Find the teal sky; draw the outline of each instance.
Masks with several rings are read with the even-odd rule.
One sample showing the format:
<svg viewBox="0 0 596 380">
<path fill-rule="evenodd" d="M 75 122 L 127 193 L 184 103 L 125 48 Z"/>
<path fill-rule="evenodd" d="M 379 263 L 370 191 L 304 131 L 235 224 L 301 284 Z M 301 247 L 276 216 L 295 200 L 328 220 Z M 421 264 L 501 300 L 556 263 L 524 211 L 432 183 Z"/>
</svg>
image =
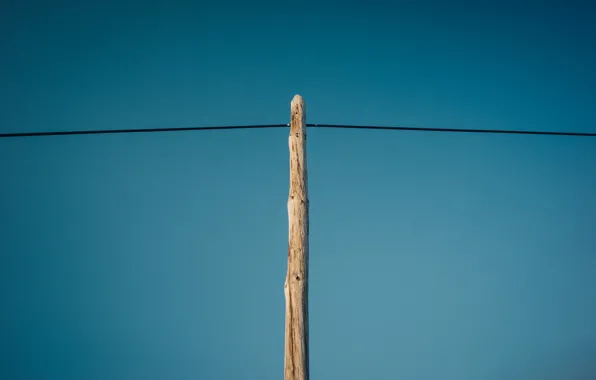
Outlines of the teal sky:
<svg viewBox="0 0 596 380">
<path fill-rule="evenodd" d="M 290 101 L 297 92 L 306 99 L 308 123 L 317 123 L 596 132 L 596 7 L 587 1 L 531 2 L 488 1 L 346 2 L 167 2 L 141 5 L 137 2 L 7 1 L 0 4 L 0 132 L 288 123 Z M 311 379 L 519 380 L 596 378 L 596 138 L 309 129 L 308 161 L 311 214 L 310 301 Z M 284 310 L 283 285 L 287 262 L 288 129 L 274 129 L 0 139 L 0 310 L 0 378 L 29 380 L 230 379 L 282 379 L 283 370 Z"/>
</svg>

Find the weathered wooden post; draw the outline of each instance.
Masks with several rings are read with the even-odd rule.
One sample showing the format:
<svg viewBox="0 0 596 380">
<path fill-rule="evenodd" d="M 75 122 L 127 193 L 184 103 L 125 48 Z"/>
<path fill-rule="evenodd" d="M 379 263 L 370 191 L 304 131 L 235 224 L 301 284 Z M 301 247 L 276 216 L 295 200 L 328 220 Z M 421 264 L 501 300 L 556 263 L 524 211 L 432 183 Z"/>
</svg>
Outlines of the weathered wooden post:
<svg viewBox="0 0 596 380">
<path fill-rule="evenodd" d="M 284 288 L 286 302 L 284 380 L 309 380 L 309 362 L 308 295 L 309 237 L 309 208 L 307 178 L 306 139 L 306 112 L 304 100 L 300 95 L 296 95 L 291 102 L 291 119 L 289 141 L 290 163 L 290 185 L 288 203 L 289 230 L 288 263 L 287 273 Z"/>
</svg>

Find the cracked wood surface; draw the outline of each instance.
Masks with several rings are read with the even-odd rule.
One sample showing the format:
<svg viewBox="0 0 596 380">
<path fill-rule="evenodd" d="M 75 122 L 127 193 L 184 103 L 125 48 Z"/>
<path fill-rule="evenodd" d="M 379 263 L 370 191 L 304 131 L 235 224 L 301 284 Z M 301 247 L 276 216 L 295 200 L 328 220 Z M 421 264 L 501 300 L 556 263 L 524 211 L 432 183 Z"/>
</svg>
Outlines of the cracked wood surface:
<svg viewBox="0 0 596 380">
<path fill-rule="evenodd" d="M 287 273 L 284 288 L 286 303 L 285 338 L 284 380 L 309 380 L 308 319 L 308 294 L 309 224 L 308 213 L 309 207 L 307 181 L 306 148 L 306 115 L 304 101 L 300 95 L 296 95 L 291 102 L 291 119 L 289 140 L 290 162 L 290 186 L 288 202 L 289 236 Z"/>
</svg>

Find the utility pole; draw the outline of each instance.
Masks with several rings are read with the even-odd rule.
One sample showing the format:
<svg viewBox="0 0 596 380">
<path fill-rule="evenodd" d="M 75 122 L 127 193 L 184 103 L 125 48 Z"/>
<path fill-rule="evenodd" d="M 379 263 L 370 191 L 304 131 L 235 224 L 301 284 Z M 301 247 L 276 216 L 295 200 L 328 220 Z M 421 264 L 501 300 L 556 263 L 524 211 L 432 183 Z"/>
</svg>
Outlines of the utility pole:
<svg viewBox="0 0 596 380">
<path fill-rule="evenodd" d="M 307 178 L 306 145 L 306 112 L 304 100 L 300 95 L 296 95 L 291 102 L 291 119 L 289 141 L 290 165 L 290 185 L 288 203 L 289 230 L 288 265 L 284 288 L 286 303 L 285 326 L 285 341 L 284 380 L 309 380 L 309 357 L 308 302 L 309 229 L 309 208 Z"/>
</svg>

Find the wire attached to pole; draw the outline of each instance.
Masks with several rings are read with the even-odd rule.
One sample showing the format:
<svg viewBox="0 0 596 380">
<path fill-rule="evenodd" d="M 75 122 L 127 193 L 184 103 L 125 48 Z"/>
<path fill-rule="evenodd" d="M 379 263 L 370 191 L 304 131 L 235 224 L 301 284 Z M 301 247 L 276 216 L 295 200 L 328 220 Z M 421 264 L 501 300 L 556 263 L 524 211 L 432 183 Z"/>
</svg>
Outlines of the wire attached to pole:
<svg viewBox="0 0 596 380">
<path fill-rule="evenodd" d="M 251 129 L 278 128 L 287 128 L 290 124 L 270 124 L 268 125 L 247 125 L 225 126 L 189 127 L 155 128 L 133 129 L 113 129 L 91 130 L 54 131 L 44 132 L 30 132 L 0 133 L 0 138 L 23 137 L 59 136 L 70 135 L 116 134 L 135 133 L 143 133 L 166 132 L 220 130 Z M 489 129 L 438 128 L 414 127 L 392 126 L 358 125 L 313 124 L 306 124 L 307 127 L 320 128 L 382 130 L 414 131 L 431 132 L 472 133 L 507 134 L 540 135 L 563 136 L 596 137 L 596 133 L 582 132 L 540 131 Z"/>
</svg>

